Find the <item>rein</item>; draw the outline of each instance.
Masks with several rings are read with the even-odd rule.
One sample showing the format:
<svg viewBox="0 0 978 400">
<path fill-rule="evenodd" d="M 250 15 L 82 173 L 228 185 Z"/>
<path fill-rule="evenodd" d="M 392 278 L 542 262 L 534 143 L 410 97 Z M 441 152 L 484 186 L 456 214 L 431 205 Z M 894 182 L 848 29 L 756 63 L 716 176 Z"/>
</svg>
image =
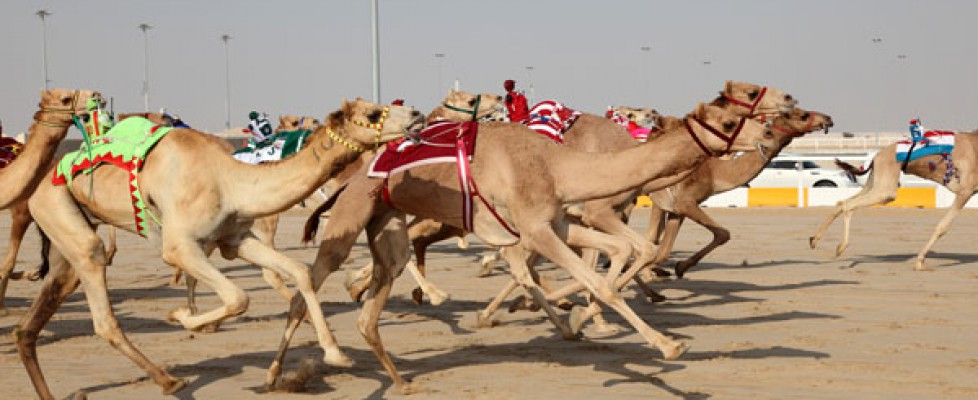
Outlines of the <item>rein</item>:
<svg viewBox="0 0 978 400">
<path fill-rule="evenodd" d="M 759 114 L 755 113 L 761 101 L 767 92 L 768 88 L 766 86 L 761 88 L 760 92 L 755 100 L 751 103 L 738 100 L 730 96 L 725 92 L 721 92 L 721 96 L 728 101 L 732 103 L 748 109 L 748 113 L 747 117 L 751 118 L 760 117 L 760 122 L 767 122 L 766 114 Z"/>
<path fill-rule="evenodd" d="M 683 119 L 685 127 L 699 147 L 709 156 L 716 156 L 727 153 L 729 152 L 736 138 L 740 133 L 747 119 L 746 117 L 741 117 L 736 129 L 729 138 L 722 133 L 695 116 L 691 116 Z M 694 120 L 701 126 L 706 129 L 715 136 L 727 143 L 726 149 L 722 152 L 718 154 L 715 154 L 698 138 L 689 122 L 690 119 Z"/>
<path fill-rule="evenodd" d="M 476 122 L 478 118 L 478 111 L 481 101 L 481 94 L 476 96 L 476 97 L 473 109 L 469 110 L 456 107 L 450 105 L 446 102 L 441 105 L 450 110 L 451 110 L 471 115 L 472 117 L 471 121 Z"/>
</svg>

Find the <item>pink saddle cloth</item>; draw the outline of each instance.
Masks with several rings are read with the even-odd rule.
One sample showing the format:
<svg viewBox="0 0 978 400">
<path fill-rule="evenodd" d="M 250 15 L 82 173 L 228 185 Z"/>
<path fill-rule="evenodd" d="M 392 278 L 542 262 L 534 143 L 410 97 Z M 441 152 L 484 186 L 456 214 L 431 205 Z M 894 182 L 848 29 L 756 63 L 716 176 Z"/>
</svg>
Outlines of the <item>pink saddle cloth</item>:
<svg viewBox="0 0 978 400">
<path fill-rule="evenodd" d="M 405 171 L 418 166 L 439 163 L 455 163 L 457 159 L 456 145 L 464 144 L 467 155 L 471 158 L 475 151 L 475 141 L 478 129 L 478 122 L 461 122 L 439 121 L 431 124 L 415 137 L 405 138 L 390 142 L 386 146 L 371 162 L 367 175 L 376 178 L 386 178 L 393 174 Z"/>
</svg>

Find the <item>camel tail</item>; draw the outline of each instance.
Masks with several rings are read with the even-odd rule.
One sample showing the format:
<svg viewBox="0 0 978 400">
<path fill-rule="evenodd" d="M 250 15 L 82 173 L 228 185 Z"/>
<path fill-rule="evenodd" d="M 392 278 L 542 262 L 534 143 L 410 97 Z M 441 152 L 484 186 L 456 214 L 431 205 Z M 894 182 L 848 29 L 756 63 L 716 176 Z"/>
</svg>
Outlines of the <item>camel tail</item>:
<svg viewBox="0 0 978 400">
<path fill-rule="evenodd" d="M 332 208 L 340 195 L 346 189 L 347 185 L 344 184 L 337 189 L 328 199 L 314 210 L 307 220 L 303 232 L 302 243 L 308 243 L 314 240 L 319 227 L 321 215 Z"/>
<path fill-rule="evenodd" d="M 870 171 L 873 167 L 873 162 L 871 162 L 867 168 L 860 167 L 856 167 L 839 159 L 835 159 L 835 163 L 838 167 L 844 171 L 847 176 L 852 182 L 856 182 L 856 177 L 864 175 Z"/>
<path fill-rule="evenodd" d="M 41 264 L 37 271 L 39 279 L 44 279 L 50 270 L 49 255 L 50 257 L 51 240 L 42 229 L 38 225 L 38 230 L 41 240 Z"/>
</svg>

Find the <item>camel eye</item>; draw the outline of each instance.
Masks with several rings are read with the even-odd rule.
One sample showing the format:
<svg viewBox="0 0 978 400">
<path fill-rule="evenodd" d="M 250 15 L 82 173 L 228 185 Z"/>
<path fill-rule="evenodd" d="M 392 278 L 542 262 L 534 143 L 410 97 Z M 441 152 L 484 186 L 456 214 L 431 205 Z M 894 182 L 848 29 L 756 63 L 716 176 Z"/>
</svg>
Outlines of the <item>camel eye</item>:
<svg viewBox="0 0 978 400">
<path fill-rule="evenodd" d="M 755 90 L 749 93 L 748 94 L 748 98 L 751 100 L 755 100 L 759 94 L 759 92 Z"/>
<path fill-rule="evenodd" d="M 808 113 L 803 113 L 801 117 L 801 118 L 803 121 L 807 121 L 810 117 L 810 114 Z"/>
<path fill-rule="evenodd" d="M 724 131 L 729 132 L 733 130 L 735 126 L 735 123 L 733 122 L 728 121 L 723 124 L 723 127 Z"/>
<path fill-rule="evenodd" d="M 468 105 L 470 106 L 474 106 L 475 104 L 475 99 L 471 99 L 468 101 Z"/>
<path fill-rule="evenodd" d="M 377 110 L 373 112 L 368 116 L 368 120 L 372 123 L 377 123 L 380 119 L 382 112 L 378 110 Z"/>
<path fill-rule="evenodd" d="M 631 120 L 634 119 L 634 114 L 632 113 L 628 113 L 627 118 Z"/>
<path fill-rule="evenodd" d="M 64 105 L 70 105 L 71 103 L 72 98 L 70 96 L 66 96 L 61 99 L 61 103 Z"/>
</svg>

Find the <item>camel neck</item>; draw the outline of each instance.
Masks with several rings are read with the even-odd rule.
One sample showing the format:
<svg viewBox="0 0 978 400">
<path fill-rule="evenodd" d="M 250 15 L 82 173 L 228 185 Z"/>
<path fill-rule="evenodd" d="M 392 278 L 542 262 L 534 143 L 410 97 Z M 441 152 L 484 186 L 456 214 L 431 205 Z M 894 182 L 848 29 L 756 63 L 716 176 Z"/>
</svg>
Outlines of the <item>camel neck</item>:
<svg viewBox="0 0 978 400">
<path fill-rule="evenodd" d="M 559 196 L 562 202 L 581 201 L 612 196 L 640 187 L 653 180 L 678 174 L 691 169 L 702 163 L 707 157 L 683 126 L 669 130 L 655 139 L 634 147 L 622 151 L 606 153 L 585 153 L 566 149 L 555 155 L 555 160 L 551 173 L 560 176 L 555 179 Z"/>
<path fill-rule="evenodd" d="M 243 203 L 237 205 L 239 212 L 243 215 L 256 218 L 284 211 L 306 198 L 332 176 L 357 159 L 360 153 L 332 139 L 328 133 L 331 128 L 323 126 L 312 133 L 305 147 L 294 155 L 284 160 L 256 165 L 239 164 L 238 173 L 227 174 L 229 187 L 236 191 L 232 198 L 241 199 Z M 342 135 L 338 129 L 332 127 L 333 131 Z"/>
<path fill-rule="evenodd" d="M 31 126 L 27 140 L 16 160 L 0 172 L 0 185 L 3 189 L 0 193 L 0 209 L 6 209 L 10 204 L 27 199 L 40 182 L 46 175 L 47 169 L 55 155 L 58 145 L 68 132 L 68 125 L 48 124 L 34 122 Z"/>
</svg>

